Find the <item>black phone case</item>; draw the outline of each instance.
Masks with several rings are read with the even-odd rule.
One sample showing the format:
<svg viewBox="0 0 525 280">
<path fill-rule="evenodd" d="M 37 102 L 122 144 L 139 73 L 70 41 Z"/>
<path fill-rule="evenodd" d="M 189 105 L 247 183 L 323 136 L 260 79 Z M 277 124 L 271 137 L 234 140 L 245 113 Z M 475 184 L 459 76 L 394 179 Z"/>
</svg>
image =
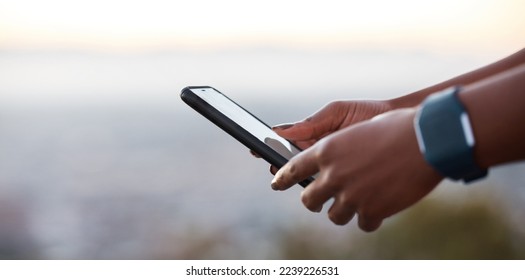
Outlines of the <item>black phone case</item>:
<svg viewBox="0 0 525 280">
<path fill-rule="evenodd" d="M 238 106 L 270 129 L 271 129 L 268 125 L 255 116 L 224 94 L 212 87 L 206 86 L 192 86 L 182 89 L 180 96 L 182 100 L 191 107 L 216 125 L 250 149 L 254 151 L 269 163 L 279 168 L 281 168 L 288 160 L 282 156 L 236 123 L 224 115 L 219 111 L 191 91 L 192 89 L 207 88 L 211 88 L 220 93 L 233 103 Z M 299 183 L 301 186 L 305 187 L 315 179 L 311 178 L 311 177 Z"/>
</svg>

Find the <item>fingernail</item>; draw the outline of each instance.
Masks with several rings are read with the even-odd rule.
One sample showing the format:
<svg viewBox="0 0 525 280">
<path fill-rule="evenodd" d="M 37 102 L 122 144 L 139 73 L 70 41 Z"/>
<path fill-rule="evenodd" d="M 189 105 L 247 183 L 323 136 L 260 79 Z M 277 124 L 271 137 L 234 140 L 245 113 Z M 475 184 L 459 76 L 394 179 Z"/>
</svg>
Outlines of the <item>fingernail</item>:
<svg viewBox="0 0 525 280">
<path fill-rule="evenodd" d="M 275 179 L 273 179 L 271 183 L 271 188 L 274 190 L 279 190 L 279 188 Z"/>
<path fill-rule="evenodd" d="M 319 213 L 322 211 L 323 206 L 321 204 L 321 206 L 314 210 L 314 212 Z"/>
<path fill-rule="evenodd" d="M 277 125 L 272 127 L 273 130 L 277 129 L 282 130 L 288 129 L 295 125 L 296 124 L 288 123 L 287 124 L 283 124 Z"/>
</svg>

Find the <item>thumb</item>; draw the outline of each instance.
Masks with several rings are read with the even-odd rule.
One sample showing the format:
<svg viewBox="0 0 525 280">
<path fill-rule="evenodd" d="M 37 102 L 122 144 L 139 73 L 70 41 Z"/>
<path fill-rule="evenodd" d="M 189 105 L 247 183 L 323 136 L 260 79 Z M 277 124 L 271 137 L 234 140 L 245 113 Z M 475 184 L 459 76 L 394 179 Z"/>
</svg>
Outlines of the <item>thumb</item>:
<svg viewBox="0 0 525 280">
<path fill-rule="evenodd" d="M 344 103 L 338 102 L 333 102 L 328 104 L 312 115 L 304 120 L 295 123 L 283 124 L 275 126 L 272 129 L 279 135 L 289 140 L 297 142 L 300 141 L 316 141 L 338 129 L 347 114 L 347 107 L 342 105 Z"/>
<path fill-rule="evenodd" d="M 317 140 L 321 138 L 327 134 L 332 131 L 330 124 L 319 118 L 311 117 L 296 123 L 282 124 L 272 127 L 272 130 L 282 137 L 292 141 L 302 141 Z"/>
<path fill-rule="evenodd" d="M 300 121 L 302 122 L 292 123 L 280 124 L 273 127 L 272 126 L 272 130 L 278 134 L 278 135 L 291 141 L 304 141 L 311 140 L 314 136 L 314 129 L 312 128 L 312 124 L 305 121 Z"/>
</svg>

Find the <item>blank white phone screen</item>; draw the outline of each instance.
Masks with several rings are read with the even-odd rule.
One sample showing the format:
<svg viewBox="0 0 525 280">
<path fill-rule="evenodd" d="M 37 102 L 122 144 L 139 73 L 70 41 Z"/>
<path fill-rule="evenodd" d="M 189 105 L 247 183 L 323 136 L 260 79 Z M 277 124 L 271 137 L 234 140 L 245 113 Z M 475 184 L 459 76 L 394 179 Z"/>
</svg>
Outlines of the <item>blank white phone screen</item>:
<svg viewBox="0 0 525 280">
<path fill-rule="evenodd" d="M 301 151 L 292 145 L 285 139 L 281 137 L 264 124 L 222 94 L 211 88 L 193 88 L 191 91 L 216 109 L 237 124 L 242 127 L 251 134 L 288 160 Z"/>
</svg>

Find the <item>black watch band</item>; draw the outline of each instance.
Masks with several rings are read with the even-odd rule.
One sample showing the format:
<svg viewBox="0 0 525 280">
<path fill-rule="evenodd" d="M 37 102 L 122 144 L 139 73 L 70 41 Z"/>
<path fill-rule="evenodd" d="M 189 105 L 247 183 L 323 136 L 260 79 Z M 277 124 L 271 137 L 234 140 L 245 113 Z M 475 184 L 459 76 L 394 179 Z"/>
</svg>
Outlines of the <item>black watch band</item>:
<svg viewBox="0 0 525 280">
<path fill-rule="evenodd" d="M 471 127 L 468 115 L 463 105 L 457 96 L 461 88 L 459 87 L 454 87 L 432 95 L 426 99 L 416 115 L 414 124 L 420 149 L 428 163 L 444 176 L 456 180 L 461 180 L 468 182 L 487 176 L 487 170 L 479 167 L 475 161 L 473 151 L 475 143 L 474 135 Z"/>
</svg>

